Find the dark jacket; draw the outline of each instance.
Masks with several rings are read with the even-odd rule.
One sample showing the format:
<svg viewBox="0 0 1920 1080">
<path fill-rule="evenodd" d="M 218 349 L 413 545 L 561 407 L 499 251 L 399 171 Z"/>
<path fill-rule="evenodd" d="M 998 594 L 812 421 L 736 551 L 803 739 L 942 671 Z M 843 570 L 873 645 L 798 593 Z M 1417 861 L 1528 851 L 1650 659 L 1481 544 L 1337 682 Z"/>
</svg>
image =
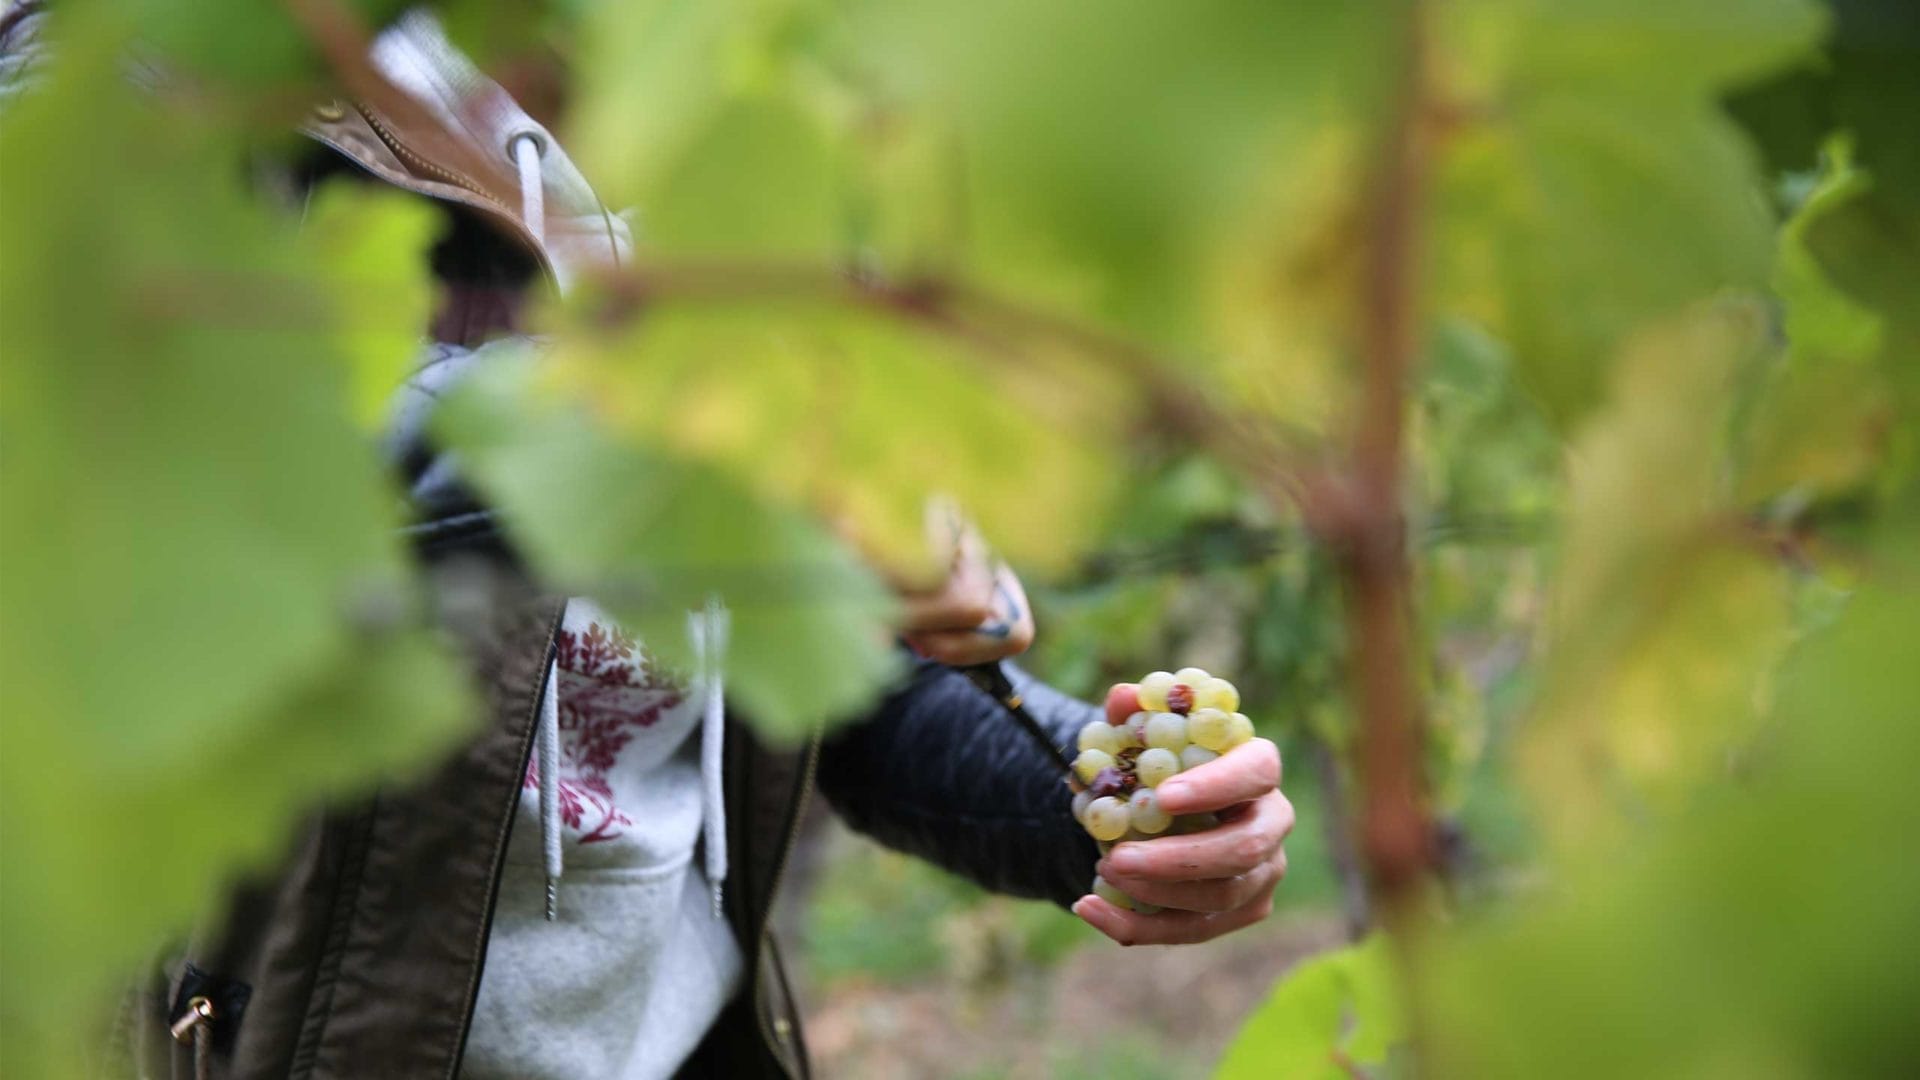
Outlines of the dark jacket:
<svg viewBox="0 0 1920 1080">
<path fill-rule="evenodd" d="M 424 516 L 416 538 L 428 576 L 484 567 L 488 602 L 448 627 L 466 654 L 486 704 L 472 740 L 417 781 L 318 815 L 298 833 L 278 873 L 239 889 L 130 1001 L 118 1032 L 155 1076 L 194 1076 L 198 1052 L 213 1077 L 451 1077 L 457 1074 L 486 955 L 493 907 L 562 604 L 517 569 L 486 515 L 435 462 L 432 446 L 403 436 L 395 445 L 397 462 Z M 767 747 L 744 725 L 729 720 L 725 780 L 731 869 L 725 893 L 728 917 L 748 959 L 747 984 L 684 1069 L 686 1076 L 807 1076 L 804 1042 L 768 919 L 805 801 L 816 785 L 854 828 L 1002 892 L 1069 903 L 1090 883 L 1096 848 L 1072 820 L 1056 768 L 969 681 L 949 670 L 923 662 L 865 719 L 795 750 Z M 437 337 L 471 343 L 511 327 L 514 293 L 558 269 L 509 205 L 430 160 L 434 138 L 410 137 L 402 120 L 337 103 L 317 112 L 307 130 L 354 170 L 441 201 L 454 224 L 434 261 L 451 303 L 436 316 Z M 1028 706 L 1065 746 L 1096 710 L 1015 674 Z M 205 1046 L 175 1043 L 167 1030 L 199 996 L 212 1004 Z M 452 486 L 422 485 L 430 475 Z"/>
<path fill-rule="evenodd" d="M 281 873 L 241 890 L 168 965 L 139 1006 L 147 1018 L 135 1037 L 158 1075 L 194 1076 L 194 1049 L 167 1039 L 166 1028 L 197 994 L 213 1001 L 211 1074 L 238 1077 L 450 1077 L 456 1075 L 482 971 L 495 894 L 525 770 L 559 604 L 506 588 L 482 624 L 460 628 L 486 701 L 485 730 L 418 783 L 321 816 L 301 832 Z M 963 676 L 923 663 L 869 718 L 792 752 L 770 749 L 743 726 L 730 724 L 725 777 L 732 867 L 726 892 L 728 917 L 749 959 L 747 985 L 683 1072 L 696 1077 L 808 1076 L 798 1014 L 769 927 L 769 917 L 807 794 L 816 784 L 850 824 L 892 847 L 919 855 L 1000 892 L 1070 903 L 1091 881 L 1094 846 L 1070 819 L 1056 769 Z M 1019 676 L 1028 706 L 1065 741 L 1095 710 Z"/>
</svg>

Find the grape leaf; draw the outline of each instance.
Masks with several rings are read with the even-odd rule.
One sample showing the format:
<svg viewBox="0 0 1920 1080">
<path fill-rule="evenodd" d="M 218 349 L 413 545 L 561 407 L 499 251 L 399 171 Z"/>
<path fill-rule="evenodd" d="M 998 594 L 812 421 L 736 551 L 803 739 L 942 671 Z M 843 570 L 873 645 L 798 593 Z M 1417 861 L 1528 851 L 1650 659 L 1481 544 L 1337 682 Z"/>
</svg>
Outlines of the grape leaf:
<svg viewBox="0 0 1920 1080">
<path fill-rule="evenodd" d="M 231 872 L 274 851 L 293 816 L 320 797 L 416 763 L 471 714 L 463 684 L 437 648 L 383 611 L 407 592 L 392 495 L 373 450 L 348 415 L 349 356 L 382 348 L 408 356 L 414 333 L 344 314 L 355 290 L 284 221 L 269 216 L 240 185 L 240 141 L 211 127 L 207 114 L 140 97 L 124 78 L 122 38 L 94 22 L 68 35 L 48 82 L 11 106 L 0 129 L 0 302 L 4 309 L 0 539 L 6 603 L 0 610 L 2 847 L 18 871 L 4 874 L 5 1040 L 10 1075 L 57 1074 L 89 1007 L 166 933 L 177 932 Z M 103 165 L 100 146 L 140 168 Z"/>
<path fill-rule="evenodd" d="M 189 6 L 153 0 L 115 5 L 144 56 L 174 77 L 211 78 L 256 94 L 269 88 L 294 91 L 283 100 L 298 110 L 303 90 L 310 95 L 323 78 L 322 54 L 298 15 L 304 5 L 323 14 L 322 20 L 342 29 L 355 27 L 372 33 L 413 5 L 406 0 L 333 0 L 331 12 L 326 5 L 263 4 L 245 0 L 206 0 Z"/>
<path fill-rule="evenodd" d="M 1785 494 L 1797 499 L 1843 494 L 1863 483 L 1891 452 L 1889 432 L 1898 408 L 1886 372 L 1877 361 L 1886 353 L 1887 320 L 1836 286 L 1806 242 L 1808 231 L 1828 215 L 1853 213 L 1850 204 L 1869 195 L 1873 183 L 1836 146 L 1832 165 L 1782 232 L 1774 283 L 1783 304 L 1788 347 L 1762 387 L 1747 419 L 1740 485 L 1742 499 L 1753 502 Z"/>
<path fill-rule="evenodd" d="M 1707 311 L 1640 335 L 1618 362 L 1612 402 L 1592 417 L 1572 451 L 1564 536 L 1548 629 L 1547 683 L 1520 750 L 1527 781 L 1540 796 L 1543 818 L 1564 842 L 1601 851 L 1625 820 L 1652 807 L 1671 814 L 1684 807 L 1681 796 L 1715 773 L 1754 725 L 1758 681 L 1786 641 L 1788 598 L 1784 583 L 1729 496 L 1725 476 L 1727 392 L 1737 363 L 1756 346 L 1754 321 L 1733 310 Z"/>
<path fill-rule="evenodd" d="M 1772 0 L 1733 7 L 1710 0 L 1645 0 L 1609 5 L 1515 0 L 1445 8 L 1443 69 L 1467 121 L 1449 139 L 1437 174 L 1436 283 L 1443 304 L 1474 314 L 1510 341 L 1528 386 L 1564 426 L 1601 401 L 1606 360 L 1636 328 L 1722 290 L 1763 285 L 1771 257 L 1770 226 L 1752 151 L 1716 104 L 1722 90 L 1805 55 L 1821 25 L 1817 9 L 1801 0 Z"/>
<path fill-rule="evenodd" d="M 1898 1075 L 1920 1052 L 1909 1017 L 1920 990 L 1920 962 L 1909 929 L 1920 916 L 1920 877 L 1889 854 L 1903 850 L 1920 805 L 1907 768 L 1920 746 L 1911 706 L 1920 696 L 1910 645 L 1919 630 L 1911 487 L 1903 513 L 1885 519 L 1872 540 L 1874 575 L 1855 590 L 1839 622 L 1804 642 L 1781 676 L 1775 737 L 1739 784 L 1708 788 L 1687 817 L 1643 822 L 1631 847 L 1610 858 L 1581 850 L 1552 868 L 1558 886 L 1519 909 L 1491 913 L 1445 938 L 1425 967 L 1433 1073 L 1461 1077 L 1635 1077 Z"/>
<path fill-rule="evenodd" d="M 1386 938 L 1376 934 L 1365 941 L 1303 961 L 1279 982 L 1270 996 L 1248 1019 L 1215 1073 L 1217 1080 L 1279 1076 L 1333 1080 L 1346 1080 L 1354 1074 L 1354 1066 L 1372 1066 L 1386 1060 L 1389 1050 L 1405 1036 Z"/>
<path fill-rule="evenodd" d="M 700 127 L 645 203 L 647 259 L 681 254 L 799 259 L 830 266 L 841 253 L 842 228 L 835 149 L 818 123 L 790 100 L 762 95 L 734 95 L 717 105 L 707 123 Z M 778 185 L 765 182 L 771 174 L 781 177 Z"/>
<path fill-rule="evenodd" d="M 646 242 L 654 191 L 732 91 L 727 60 L 729 47 L 741 38 L 758 32 L 763 24 L 752 5 L 726 0 L 635 0 L 631 2 L 592 5 L 584 10 L 577 33 L 579 75 L 567 144 L 604 199 L 616 207 L 636 207 L 645 210 L 641 237 Z"/>
<path fill-rule="evenodd" d="M 880 117 L 893 117 L 895 101 L 929 108 L 951 126 L 959 158 L 959 266 L 964 273 L 1029 301 L 1140 330 L 1161 341 L 1199 342 L 1205 318 L 1202 269 L 1215 258 L 1215 245 L 1236 242 L 1235 215 L 1258 191 L 1257 167 L 1277 160 L 1326 101 L 1366 97 L 1375 71 L 1365 62 L 1382 14 L 1374 5 L 1278 5 L 1240 0 L 1214 0 L 1175 7 L 1135 0 L 1097 8 L 992 0 L 962 7 L 933 3 L 860 5 L 848 17 L 847 46 L 830 59 L 854 72 L 854 83 L 880 99 Z M 915 192 L 909 197 L 947 199 L 952 191 Z"/>
<path fill-rule="evenodd" d="M 924 502 L 932 494 L 952 495 L 1005 554 L 1043 568 L 1063 565 L 1116 496 L 1118 478 L 1111 467 L 1128 417 L 1139 410 L 1124 387 L 1074 357 L 952 334 L 945 325 L 876 317 L 849 301 L 677 302 L 668 299 L 627 330 L 609 333 L 577 321 L 555 348 L 554 371 L 595 406 L 622 438 L 723 468 L 754 490 L 820 513 L 901 577 L 925 576 Z"/>
<path fill-rule="evenodd" d="M 404 258 L 405 253 L 425 253 L 441 222 L 439 214 L 426 201 L 393 190 L 335 184 L 322 186 L 307 205 L 302 241 L 310 246 L 318 265 L 335 282 L 341 304 L 354 315 L 345 344 L 349 350 L 351 407 L 354 419 L 370 432 L 385 418 L 394 388 L 405 380 L 414 356 L 406 346 L 430 320 L 433 284 L 423 271 L 425 260 Z"/>
<path fill-rule="evenodd" d="M 506 522 L 516 546 L 529 555 L 549 583 L 608 605 L 651 651 L 687 671 L 695 661 L 687 637 L 687 615 L 717 597 L 731 610 L 731 639 L 726 658 L 728 690 L 767 733 L 792 741 L 828 721 L 850 718 L 898 668 L 885 631 L 892 602 L 877 580 L 839 545 L 796 513 L 757 496 L 731 472 L 674 457 L 605 429 L 580 396 L 553 382 L 530 353 L 485 367 L 450 397 L 438 415 L 437 427 Z"/>
</svg>

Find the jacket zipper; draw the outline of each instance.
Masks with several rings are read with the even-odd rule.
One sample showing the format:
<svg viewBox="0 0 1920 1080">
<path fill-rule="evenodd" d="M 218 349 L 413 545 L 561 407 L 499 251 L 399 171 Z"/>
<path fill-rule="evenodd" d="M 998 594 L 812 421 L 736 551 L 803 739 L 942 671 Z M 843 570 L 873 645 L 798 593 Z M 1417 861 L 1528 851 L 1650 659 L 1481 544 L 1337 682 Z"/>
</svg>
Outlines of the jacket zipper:
<svg viewBox="0 0 1920 1080">
<path fill-rule="evenodd" d="M 480 959 L 472 971 L 467 989 L 460 1038 L 446 1075 L 451 1080 L 458 1074 L 463 1060 L 484 968 L 486 948 L 490 941 L 511 830 L 519 803 L 521 788 L 516 785 L 498 830 L 497 852 L 490 878 L 489 892 L 483 920 Z M 541 671 L 531 705 L 530 723 L 520 749 L 518 776 L 524 776 L 532 753 L 538 721 L 531 713 L 537 713 L 547 691 L 548 680 L 553 671 L 557 636 L 563 624 L 566 606 L 563 602 L 549 624 L 546 648 L 542 651 Z"/>
<path fill-rule="evenodd" d="M 768 894 L 768 912 L 761 920 L 755 940 L 756 951 L 750 994 L 761 1035 L 769 1047 L 774 1049 L 783 1071 L 790 1077 L 796 1076 L 787 1064 L 788 1054 L 778 1053 L 783 1044 L 771 1029 L 765 1010 L 761 1008 L 764 961 L 772 905 L 776 899 L 812 793 L 821 745 L 821 736 L 817 733 L 810 738 L 801 779 L 801 784 L 775 866 L 771 888 Z"/>
</svg>

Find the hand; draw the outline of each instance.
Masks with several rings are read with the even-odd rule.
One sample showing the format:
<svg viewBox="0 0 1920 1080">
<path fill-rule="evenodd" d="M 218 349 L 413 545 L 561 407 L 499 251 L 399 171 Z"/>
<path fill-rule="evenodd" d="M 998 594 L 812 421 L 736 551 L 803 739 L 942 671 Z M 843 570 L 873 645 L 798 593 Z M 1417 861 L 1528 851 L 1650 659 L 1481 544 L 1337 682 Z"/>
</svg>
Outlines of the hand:
<svg viewBox="0 0 1920 1080">
<path fill-rule="evenodd" d="M 948 577 L 937 589 L 917 591 L 902 589 L 904 604 L 902 632 L 908 644 L 925 657 L 957 667 L 1001 660 L 1024 652 L 1034 640 L 1032 613 L 1018 578 L 1006 564 L 993 558 L 977 530 L 948 506 L 940 506 L 932 529 L 943 534 L 934 540 L 951 552 Z"/>
<path fill-rule="evenodd" d="M 1211 762 L 1169 778 L 1156 789 L 1162 806 L 1171 814 L 1217 813 L 1223 824 L 1203 832 L 1118 843 L 1098 865 L 1097 872 L 1122 893 L 1167 910 L 1154 914 L 1131 913 L 1090 894 L 1074 903 L 1073 912 L 1121 945 L 1193 943 L 1208 940 L 1264 919 L 1272 910 L 1272 892 L 1285 875 L 1287 864 L 1283 843 L 1295 825 L 1294 808 L 1278 788 L 1282 770 L 1278 750 L 1270 740 L 1255 738 Z M 1110 716 L 1129 716 L 1139 708 L 1134 685 L 1122 684 L 1110 690 L 1106 706 Z"/>
</svg>

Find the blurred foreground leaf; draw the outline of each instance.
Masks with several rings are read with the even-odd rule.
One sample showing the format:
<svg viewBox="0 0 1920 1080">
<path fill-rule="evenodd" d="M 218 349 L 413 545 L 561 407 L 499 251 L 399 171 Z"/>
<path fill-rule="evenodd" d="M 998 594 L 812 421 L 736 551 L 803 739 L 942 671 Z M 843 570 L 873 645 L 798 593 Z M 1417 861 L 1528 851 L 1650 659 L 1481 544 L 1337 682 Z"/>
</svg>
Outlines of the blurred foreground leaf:
<svg viewBox="0 0 1920 1080">
<path fill-rule="evenodd" d="M 1594 852 L 1611 850 L 1625 821 L 1684 809 L 1684 794 L 1718 774 L 1753 727 L 1761 678 L 1787 640 L 1788 595 L 1784 578 L 1727 491 L 1725 428 L 1731 378 L 1738 362 L 1755 348 L 1751 317 L 1725 310 L 1705 312 L 1640 335 L 1619 361 L 1611 404 L 1592 415 L 1571 452 L 1569 499 L 1549 630 L 1547 683 L 1521 746 L 1521 763 L 1552 833 L 1567 843 Z"/>
<path fill-rule="evenodd" d="M 439 416 L 440 431 L 459 452 L 471 476 L 505 518 L 516 545 L 530 556 L 549 583 L 609 605 L 632 632 L 671 664 L 691 669 L 686 616 L 717 596 L 733 613 L 726 663 L 729 694 L 771 734 L 796 740 L 824 719 L 844 718 L 864 704 L 897 668 L 886 630 L 892 600 L 877 580 L 840 545 L 797 513 L 755 497 L 732 473 L 677 458 L 605 431 L 586 402 L 556 383 L 531 352 L 481 370 L 449 400 Z"/>
<path fill-rule="evenodd" d="M 394 388 L 404 382 L 416 357 L 411 346 L 431 315 L 432 283 L 425 273 L 427 248 L 441 222 L 435 209 L 423 200 L 397 191 L 336 184 L 323 186 L 308 205 L 301 241 L 311 246 L 317 269 L 335 281 L 342 306 L 352 313 L 353 324 L 345 338 L 351 375 L 349 390 L 353 419 L 371 432 L 386 418 Z"/>
<path fill-rule="evenodd" d="M 1008 555 L 1032 566 L 1056 565 L 1079 546 L 1120 485 L 1111 463 L 1132 404 L 1119 387 L 1075 367 L 1064 357 L 1056 364 L 1012 346 L 978 342 L 828 301 L 717 304 L 664 302 L 627 332 L 609 336 L 579 325 L 557 345 L 553 378 L 570 384 L 619 438 L 718 467 L 764 495 L 821 513 L 885 564 L 904 573 L 925 571 L 924 501 L 932 494 L 952 495 Z"/>
<path fill-rule="evenodd" d="M 1497 913 L 1441 943 L 1428 962 L 1438 1072 L 1447 1077 L 1721 1077 L 1893 1076 L 1910 1074 L 1920 1054 L 1911 1008 L 1920 997 L 1920 955 L 1910 930 L 1920 923 L 1920 872 L 1908 856 L 1920 801 L 1909 775 L 1920 745 L 1911 710 L 1920 697 L 1920 668 L 1911 662 L 1911 644 L 1920 634 L 1920 565 L 1913 560 L 1911 510 L 1881 534 L 1874 579 L 1851 596 L 1840 623 L 1806 643 L 1786 669 L 1769 738 L 1741 783 L 1714 788 L 1685 820 L 1654 822 L 1615 857 L 1565 861 L 1551 895 L 1535 898 L 1532 910 Z"/>
<path fill-rule="evenodd" d="M 412 336 L 380 321 L 356 323 L 357 291 L 239 187 L 238 142 L 192 114 L 140 99 L 123 78 L 119 38 L 105 32 L 69 39 L 45 89 L 13 105 L 0 122 L 0 295 L 7 341 L 0 373 L 4 475 L 0 490 L 5 606 L 0 606 L 1 846 L 3 850 L 5 1072 L 57 1076 L 120 975 L 210 899 L 236 867 L 275 854 L 293 816 L 324 795 L 364 785 L 442 745 L 468 711 L 465 686 L 428 639 L 404 629 L 412 616 L 391 501 L 375 453 L 348 417 L 349 356 L 412 351 Z M 103 164 L 101 145 L 138 170 Z"/>
<path fill-rule="evenodd" d="M 1718 0 L 1623 0 L 1609 4 L 1561 0 L 1487 0 L 1444 9 L 1441 87 L 1462 120 L 1441 165 L 1438 234 L 1441 296 L 1486 320 L 1510 342 L 1529 386 L 1563 424 L 1601 401 L 1606 360 L 1637 327 L 1725 289 L 1761 285 L 1769 265 L 1771 230 L 1755 156 L 1717 104 L 1721 92 L 1808 51 L 1822 20 L 1806 0 L 1769 0 L 1731 5 Z"/>
</svg>

